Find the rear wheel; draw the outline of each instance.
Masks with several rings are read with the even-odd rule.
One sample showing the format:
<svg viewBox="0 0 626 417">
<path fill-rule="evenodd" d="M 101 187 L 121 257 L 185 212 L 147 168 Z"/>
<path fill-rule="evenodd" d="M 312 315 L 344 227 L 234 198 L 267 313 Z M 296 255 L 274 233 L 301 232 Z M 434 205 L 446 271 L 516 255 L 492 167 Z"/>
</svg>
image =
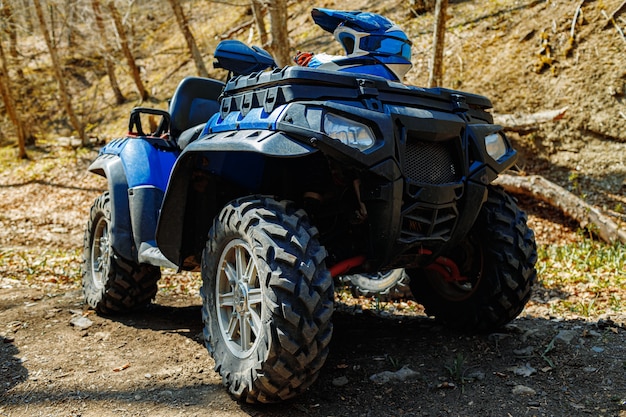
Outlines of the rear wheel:
<svg viewBox="0 0 626 417">
<path fill-rule="evenodd" d="M 97 198 L 90 210 L 90 217 L 84 237 L 84 250 L 82 284 L 84 297 L 87 304 L 101 314 L 123 313 L 147 306 L 155 296 L 157 291 L 157 282 L 160 278 L 160 268 L 148 265 L 140 265 L 126 260 L 116 255 L 111 245 L 111 211 L 109 193 L 105 192 Z"/>
<path fill-rule="evenodd" d="M 427 313 L 451 327 L 472 331 L 487 331 L 495 329 L 514 319 L 523 309 L 530 297 L 532 286 L 536 279 L 535 265 L 537 254 L 533 231 L 527 226 L 525 213 L 519 209 L 513 199 L 497 186 L 489 189 L 488 200 L 484 205 L 474 226 L 465 240 L 431 265 L 423 269 L 410 271 L 412 292 L 418 302 L 424 306 Z"/>
<path fill-rule="evenodd" d="M 203 300 L 202 311 L 206 344 L 215 361 L 215 368 L 222 376 L 224 383 L 235 397 L 251 403 L 259 402 L 268 403 L 281 401 L 298 395 L 314 382 L 326 358 L 332 333 L 331 317 L 333 310 L 333 282 L 324 262 L 326 251 L 318 242 L 317 230 L 309 224 L 305 212 L 295 210 L 290 204 L 267 198 L 250 197 L 237 200 L 227 205 L 215 220 L 203 256 L 202 270 L 203 282 L 201 293 Z"/>
</svg>

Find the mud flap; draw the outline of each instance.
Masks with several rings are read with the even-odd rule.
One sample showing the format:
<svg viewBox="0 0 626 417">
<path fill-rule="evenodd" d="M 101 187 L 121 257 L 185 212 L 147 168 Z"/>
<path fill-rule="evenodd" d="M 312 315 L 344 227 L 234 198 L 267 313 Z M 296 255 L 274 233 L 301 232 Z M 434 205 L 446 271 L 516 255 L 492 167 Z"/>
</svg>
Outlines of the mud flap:
<svg viewBox="0 0 626 417">
<path fill-rule="evenodd" d="M 135 248 L 137 248 L 137 258 L 138 262 L 157 266 L 178 269 L 178 266 L 166 259 L 158 248 L 155 237 L 157 224 L 164 193 L 161 189 L 153 186 L 139 186 L 128 190 L 130 213 Z"/>
</svg>

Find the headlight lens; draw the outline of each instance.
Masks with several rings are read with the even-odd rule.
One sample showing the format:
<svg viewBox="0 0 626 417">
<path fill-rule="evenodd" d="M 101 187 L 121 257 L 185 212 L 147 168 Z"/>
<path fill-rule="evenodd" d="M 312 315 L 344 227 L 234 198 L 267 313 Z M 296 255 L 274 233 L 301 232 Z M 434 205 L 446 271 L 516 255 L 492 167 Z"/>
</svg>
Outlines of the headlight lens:
<svg viewBox="0 0 626 417">
<path fill-rule="evenodd" d="M 498 133 L 494 133 L 485 137 L 485 145 L 487 153 L 496 161 L 506 154 L 508 149 L 505 141 L 503 137 Z"/>
<path fill-rule="evenodd" d="M 375 142 L 375 137 L 371 128 L 364 124 L 328 112 L 324 117 L 324 121 L 323 130 L 328 136 L 343 143 L 344 144 L 361 151 L 365 151 L 373 146 Z"/>
</svg>

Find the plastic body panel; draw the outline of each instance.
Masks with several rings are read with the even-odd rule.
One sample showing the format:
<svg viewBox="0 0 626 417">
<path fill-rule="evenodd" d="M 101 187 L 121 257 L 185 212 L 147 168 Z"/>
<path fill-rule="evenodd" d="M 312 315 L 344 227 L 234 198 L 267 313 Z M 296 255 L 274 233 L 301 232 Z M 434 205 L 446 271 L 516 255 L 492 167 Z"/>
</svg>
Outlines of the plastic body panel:
<svg viewBox="0 0 626 417">
<path fill-rule="evenodd" d="M 179 265 L 199 247 L 194 242 L 202 243 L 212 219 L 228 200 L 235 197 L 237 192 L 248 194 L 255 194 L 263 191 L 263 177 L 277 159 L 296 159 L 318 152 L 314 147 L 294 140 L 283 133 L 266 130 L 249 130 L 214 132 L 203 136 L 186 146 L 175 164 L 162 208 L 161 217 L 156 234 L 157 243 L 163 255 L 171 261 Z M 185 245 L 192 245 L 189 249 L 185 250 Z M 215 180 L 209 181 L 208 176 Z M 214 183 L 219 178 L 219 184 Z"/>
<path fill-rule="evenodd" d="M 101 149 L 98 156 L 90 166 L 89 171 L 105 176 L 108 181 L 112 207 L 112 246 L 119 255 L 127 259 L 137 261 L 138 242 L 151 236 L 150 240 L 154 240 L 159 210 L 172 168 L 179 152 L 165 140 L 157 138 L 140 138 L 128 137 L 112 141 Z M 131 204 L 131 200 L 136 200 L 134 194 L 149 195 L 141 204 Z M 131 206 L 135 208 L 131 217 Z"/>
<path fill-rule="evenodd" d="M 332 161 L 358 179 L 358 193 L 369 214 L 367 224 L 360 229 L 362 245 L 355 248 L 366 252 L 369 267 L 375 269 L 411 265 L 419 248 L 427 246 L 432 253 L 442 250 L 464 236 L 472 225 L 484 200 L 487 186 L 497 174 L 514 163 L 517 155 L 512 148 L 497 162 L 486 154 L 483 138 L 501 128 L 492 124 L 492 116 L 486 111 L 492 105 L 484 96 L 438 88 L 430 89 L 408 86 L 379 77 L 297 67 L 287 68 L 235 77 L 227 83 L 220 102 L 220 112 L 212 117 L 198 138 L 185 147 L 175 166 L 164 201 L 157 233 L 157 241 L 164 255 L 171 261 L 179 264 L 199 250 L 200 244 L 189 243 L 205 239 L 211 219 L 229 199 L 250 194 L 267 193 L 281 198 L 296 199 L 303 190 L 298 186 L 325 167 L 318 160 Z M 368 125 L 376 135 L 376 144 L 363 153 L 323 134 L 324 114 L 329 112 Z M 421 156 L 421 149 L 444 155 L 454 167 L 441 178 L 431 179 L 429 174 L 410 174 L 413 155 Z M 320 183 L 314 181 L 307 185 L 314 190 Z M 429 156 L 423 156 L 423 163 L 429 163 Z M 332 242 L 324 242 L 332 250 Z"/>
</svg>

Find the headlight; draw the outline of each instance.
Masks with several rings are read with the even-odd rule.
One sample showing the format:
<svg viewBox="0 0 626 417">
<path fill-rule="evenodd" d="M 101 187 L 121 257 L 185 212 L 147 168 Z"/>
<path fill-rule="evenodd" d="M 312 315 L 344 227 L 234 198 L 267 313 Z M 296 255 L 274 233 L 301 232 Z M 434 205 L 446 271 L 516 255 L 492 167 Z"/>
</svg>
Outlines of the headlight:
<svg viewBox="0 0 626 417">
<path fill-rule="evenodd" d="M 497 161 L 498 160 L 507 153 L 508 148 L 506 143 L 503 137 L 498 133 L 494 133 L 485 137 L 485 146 L 486 150 L 490 157 Z"/>
<path fill-rule="evenodd" d="M 328 112 L 324 117 L 323 130 L 328 136 L 343 143 L 344 144 L 361 151 L 365 151 L 373 146 L 375 142 L 375 137 L 370 127 L 364 124 Z"/>
</svg>

